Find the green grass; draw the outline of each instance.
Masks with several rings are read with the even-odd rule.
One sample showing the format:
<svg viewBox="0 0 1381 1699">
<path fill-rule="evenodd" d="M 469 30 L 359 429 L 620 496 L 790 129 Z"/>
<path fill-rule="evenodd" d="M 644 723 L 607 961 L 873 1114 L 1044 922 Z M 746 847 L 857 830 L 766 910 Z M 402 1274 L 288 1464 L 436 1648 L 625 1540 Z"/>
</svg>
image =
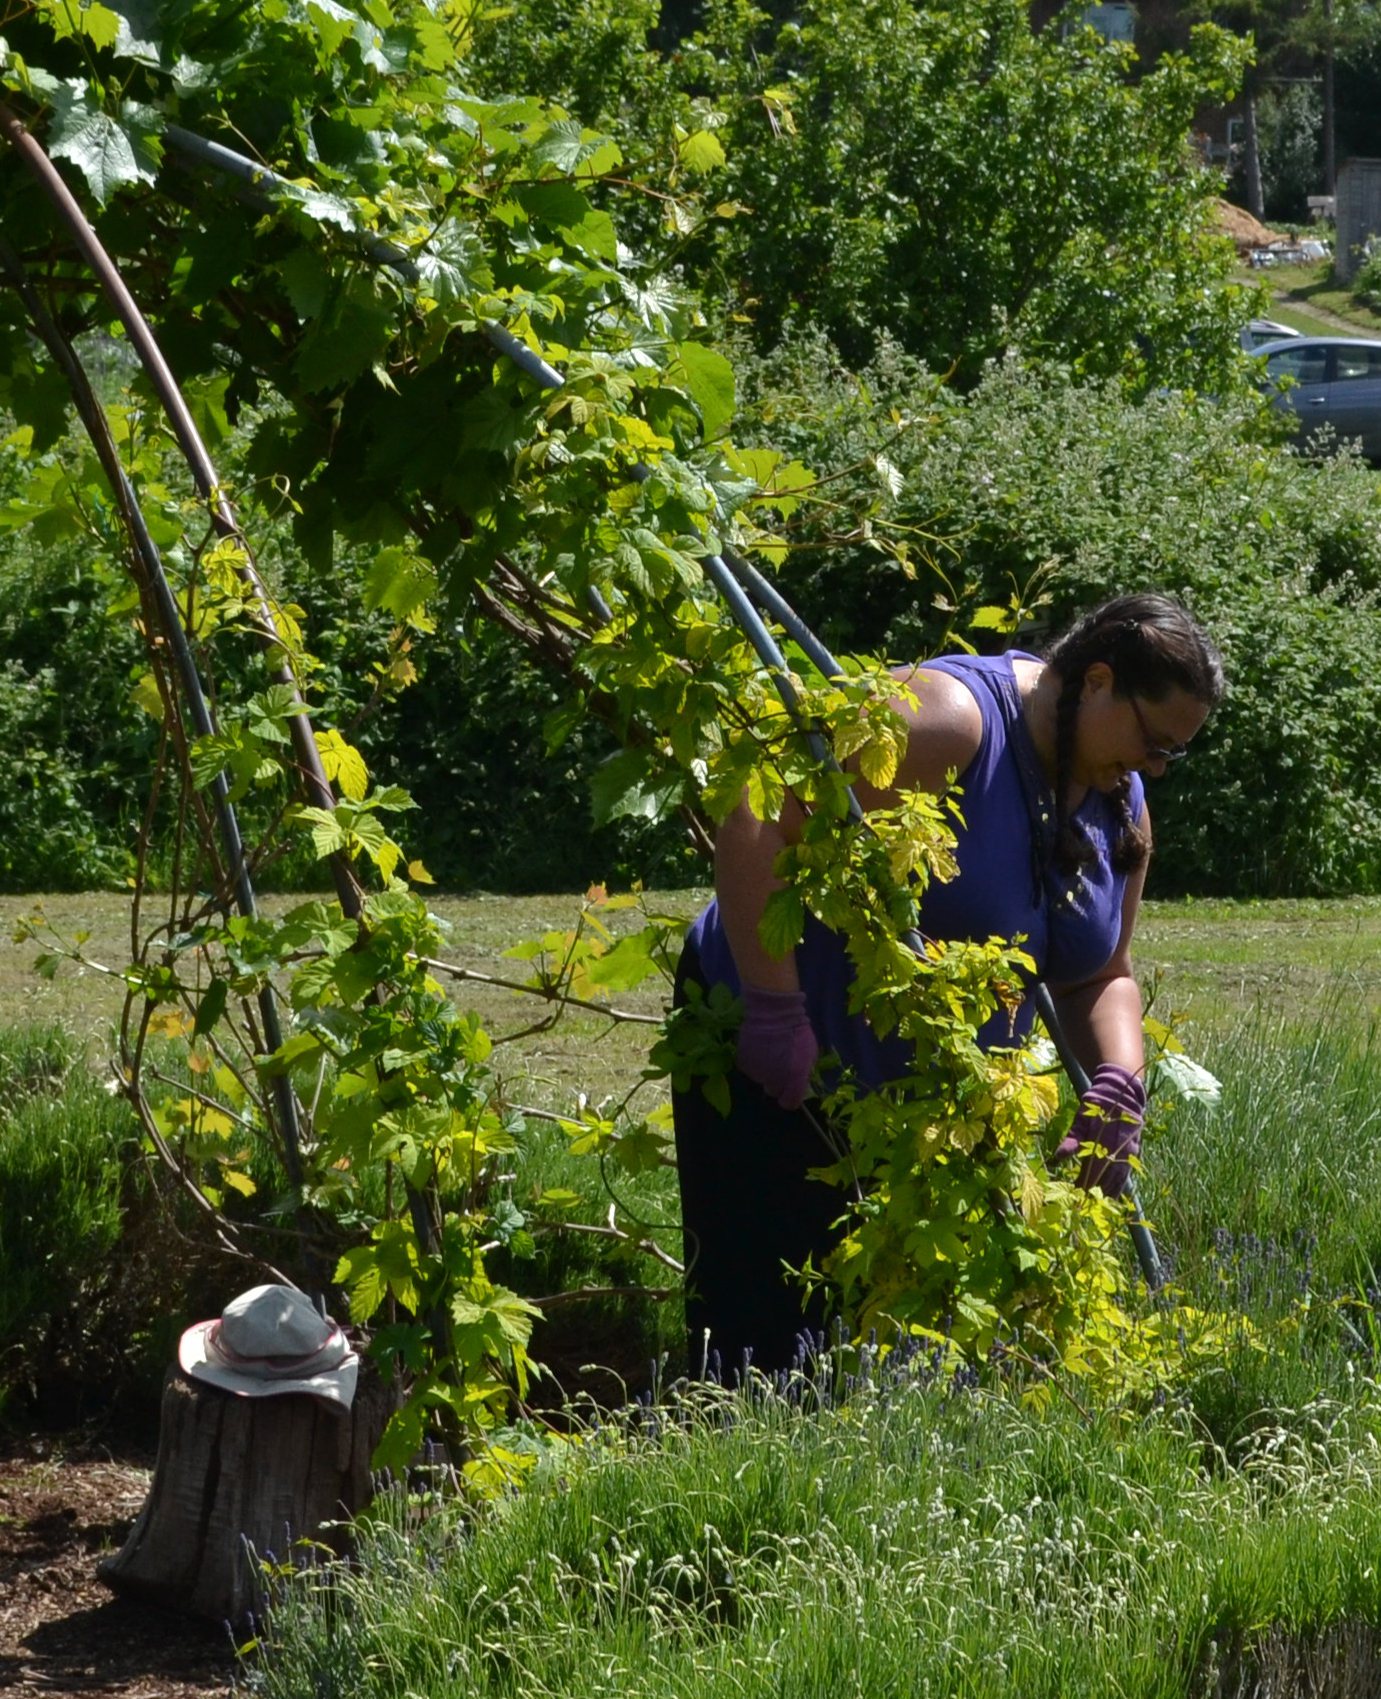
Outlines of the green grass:
<svg viewBox="0 0 1381 1699">
<path fill-rule="evenodd" d="M 1340 1623 L 1381 1620 L 1381 1419 L 1374 1407 L 1321 1402 L 1258 1434 L 1233 1468 L 1205 1468 L 1202 1436 L 1182 1409 L 1087 1420 L 1067 1402 L 1036 1418 L 1010 1397 L 937 1389 L 921 1364 L 805 1416 L 786 1399 L 707 1396 L 665 1408 L 656 1437 L 636 1425 L 593 1436 L 560 1459 L 560 1491 L 534 1489 L 469 1523 L 453 1509 L 420 1521 L 417 1500 L 385 1499 L 351 1571 L 340 1573 L 330 1599 L 313 1579 L 289 1591 L 269 1618 L 272 1652 L 249 1671 L 248 1688 L 265 1699 L 537 1696 L 625 1699 L 874 1699 L 879 1696 L 1171 1699 L 1212 1690 L 1209 1680 L 1258 1665 L 1265 1624 L 1284 1624 L 1298 1637 Z M 1296 1686 L 1242 1688 L 1284 1699 Z"/>
<path fill-rule="evenodd" d="M 1263 284 L 1271 291 L 1273 299 L 1267 315 L 1292 325 L 1308 334 L 1355 334 L 1369 336 L 1381 335 L 1381 315 L 1357 300 L 1348 289 L 1335 283 L 1330 260 L 1275 268 L 1243 275 L 1243 281 Z"/>
<path fill-rule="evenodd" d="M 110 1054 L 125 995 L 118 971 L 130 958 L 130 899 L 115 892 L 0 898 L 0 1027 L 53 1021 L 93 1041 L 93 1051 Z M 641 1067 L 650 1029 L 642 1025 L 620 1026 L 599 1015 L 571 1010 L 551 1029 L 525 1033 L 546 1012 L 531 996 L 472 981 L 452 981 L 456 1002 L 479 1013 L 496 1042 L 495 1064 L 504 1076 L 522 1080 L 522 1100 L 543 1108 L 567 1109 L 580 1091 L 596 1102 L 612 1094 L 623 1095 Z M 482 895 L 462 898 L 435 895 L 430 906 L 450 927 L 452 940 L 444 958 L 459 968 L 517 982 L 530 972 L 525 964 L 504 959 L 504 951 L 520 941 L 573 927 L 580 912 L 577 894 L 513 898 Z M 16 923 L 33 913 L 37 905 L 56 932 L 70 941 L 80 930 L 89 933 L 84 953 L 110 973 L 62 962 L 50 979 L 38 975 L 32 966 L 40 946 L 10 938 Z M 617 1006 L 645 1016 L 658 1016 L 670 990 L 654 980 L 615 1001 Z M 684 890 L 657 897 L 658 905 L 671 914 L 693 915 L 708 897 L 707 891 Z M 298 896 L 268 896 L 261 903 L 266 913 L 279 913 L 305 899 Z M 163 916 L 152 899 L 145 909 L 145 926 L 155 925 Z M 636 924 L 631 916 L 613 916 L 611 926 Z"/>
<path fill-rule="evenodd" d="M 1234 1345 L 1192 1372 L 1162 1408 L 1094 1409 L 1076 1384 L 1043 1414 L 993 1378 L 977 1391 L 939 1388 L 922 1365 L 890 1385 L 833 1386 L 815 1404 L 704 1393 L 602 1423 L 544 1456 L 533 1488 L 475 1515 L 386 1498 L 354 1568 L 325 1586 L 318 1572 L 288 1591 L 273 1614 L 273 1651 L 247 1668 L 247 1685 L 269 1699 L 293 1696 L 676 1695 L 1025 1695 L 1294 1696 L 1330 1645 L 1338 1669 L 1369 1667 L 1381 1621 L 1381 1138 L 1381 901 L 1148 904 L 1137 959 L 1154 1009 L 1224 1085 L 1216 1111 L 1157 1095 L 1146 1142 L 1142 1198 L 1187 1301 L 1248 1318 Z M 536 1227 L 530 1256 L 493 1270 L 533 1294 L 596 1285 L 676 1286 L 675 1273 L 631 1242 L 644 1234 L 673 1256 L 680 1248 L 673 1172 L 612 1175 L 624 1243 L 562 1229 L 531 1208 L 541 1191 L 561 1186 L 588 1199 L 566 1219 L 597 1228 L 608 1219 L 590 1158 L 573 1157 L 548 1111 L 579 1090 L 622 1096 L 641 1067 L 648 1032 L 582 1016 L 576 1030 L 534 1033 L 499 1050 L 511 1098 L 534 1109 L 500 1182 Z M 105 1244 L 101 1176 L 122 1135 L 72 1112 L 110 1099 L 74 1065 L 74 1031 L 97 1032 L 113 1011 L 108 983 L 63 966 L 53 981 L 33 981 L 17 948 L 0 974 L 0 1154 L 25 1185 L 0 1172 L 0 1197 L 62 1246 Z M 605 1405 L 679 1334 L 679 1304 L 585 1299 L 551 1309 L 533 1350 Z M 436 900 L 454 928 L 451 960 L 482 972 L 511 974 L 507 944 L 572 922 L 576 898 Z M 65 925 L 91 927 L 115 964 L 127 922 L 116 901 L 86 898 L 49 903 Z M 530 1002 L 485 986 L 461 989 L 500 1034 L 531 1024 Z M 93 1142 L 93 1223 L 70 1220 L 63 1163 Z M 60 1000 L 66 1025 L 16 1039 L 3 1028 L 36 997 Z M 653 1012 L 665 994 L 655 985 L 630 1002 Z"/>
<path fill-rule="evenodd" d="M 1273 296 L 1265 315 L 1310 335 L 1342 335 L 1381 336 L 1381 315 L 1357 300 L 1347 288 L 1336 285 L 1330 260 L 1238 273 L 1238 279 L 1242 284 L 1266 287 Z"/>
<path fill-rule="evenodd" d="M 1136 954 L 1138 973 L 1157 1000 L 1156 1014 L 1179 1013 L 1198 1030 L 1260 1003 L 1306 1021 L 1340 975 L 1367 1008 L 1381 1008 L 1381 898 L 1305 901 L 1186 901 L 1147 903 L 1140 921 Z M 48 919 L 67 937 L 86 929 L 90 956 L 116 970 L 129 958 L 129 897 L 101 893 L 0 899 L 0 1028 L 53 1021 L 101 1045 L 119 1017 L 124 987 L 118 979 L 63 963 L 49 980 L 32 971 L 37 945 L 10 941 L 13 925 L 41 902 Z M 576 1013 L 552 1029 L 500 1046 L 498 1061 L 504 1069 L 529 1078 L 534 1102 L 564 1107 L 578 1090 L 595 1099 L 626 1089 L 648 1039 L 644 1027 L 614 1027 L 598 1016 Z M 435 896 L 431 906 L 452 928 L 450 959 L 463 968 L 521 979 L 521 964 L 503 960 L 503 951 L 517 941 L 573 925 L 580 906 L 575 894 L 520 898 Z M 457 982 L 456 1000 L 478 1010 L 498 1039 L 518 1031 L 533 1021 L 533 1000 L 497 987 Z M 666 988 L 651 981 L 617 1002 L 640 1014 L 656 1014 L 666 999 Z M 708 897 L 704 889 L 680 891 L 656 898 L 670 912 L 693 915 Z M 264 901 L 270 912 L 290 906 L 297 898 L 274 897 Z"/>
</svg>

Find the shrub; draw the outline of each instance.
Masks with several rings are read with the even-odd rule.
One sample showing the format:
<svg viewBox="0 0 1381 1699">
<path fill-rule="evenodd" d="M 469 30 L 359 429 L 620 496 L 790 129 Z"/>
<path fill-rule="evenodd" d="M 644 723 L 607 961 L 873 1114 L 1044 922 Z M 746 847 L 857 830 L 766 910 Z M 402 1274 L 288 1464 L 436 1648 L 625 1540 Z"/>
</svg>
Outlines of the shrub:
<svg viewBox="0 0 1381 1699">
<path fill-rule="evenodd" d="M 1061 369 L 1001 361 L 962 399 L 893 349 L 856 379 L 817 340 L 804 339 L 763 363 L 742 362 L 750 412 L 806 460 L 854 469 L 829 492 L 878 507 L 869 537 L 832 540 L 829 513 L 800 529 L 804 548 L 781 569 L 782 586 L 837 649 L 878 647 L 902 659 L 933 652 L 983 604 L 1023 605 L 1027 644 L 1083 606 L 1123 591 L 1157 587 L 1182 596 L 1221 644 L 1232 693 L 1194 745 L 1193 757 L 1152 791 L 1158 846 L 1151 887 L 1157 894 L 1327 894 L 1381 890 L 1381 784 L 1371 750 L 1371 729 L 1381 717 L 1381 494 L 1374 474 L 1349 454 L 1310 457 L 1276 445 L 1277 424 L 1250 398 L 1215 402 L 1183 392 L 1130 401 L 1115 385 L 1080 383 Z M 1001 633 L 969 630 L 974 642 L 1002 647 Z"/>
<path fill-rule="evenodd" d="M 148 1418 L 156 1408 L 157 1390 L 190 1304 L 209 1302 L 222 1285 L 207 1278 L 207 1257 L 171 1247 L 180 1212 L 175 1201 L 159 1200 L 139 1157 L 140 1133 L 133 1112 L 87 1068 L 72 1037 L 55 1026 L 0 1030 L 0 1414 L 15 1410 L 68 1428 L 97 1414 Z"/>
</svg>

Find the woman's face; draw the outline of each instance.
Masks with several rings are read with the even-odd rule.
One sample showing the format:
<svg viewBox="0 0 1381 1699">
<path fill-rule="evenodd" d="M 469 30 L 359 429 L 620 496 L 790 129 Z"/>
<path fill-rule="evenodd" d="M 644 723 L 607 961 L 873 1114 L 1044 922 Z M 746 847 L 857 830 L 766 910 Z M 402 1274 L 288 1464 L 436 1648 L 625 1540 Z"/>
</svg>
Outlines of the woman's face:
<svg viewBox="0 0 1381 1699">
<path fill-rule="evenodd" d="M 1117 694 L 1112 667 L 1100 662 L 1086 670 L 1076 724 L 1072 781 L 1106 792 L 1112 791 L 1126 774 L 1136 770 L 1152 777 L 1160 776 L 1206 722 L 1208 709 L 1194 697 L 1176 687 L 1162 701 Z"/>
</svg>

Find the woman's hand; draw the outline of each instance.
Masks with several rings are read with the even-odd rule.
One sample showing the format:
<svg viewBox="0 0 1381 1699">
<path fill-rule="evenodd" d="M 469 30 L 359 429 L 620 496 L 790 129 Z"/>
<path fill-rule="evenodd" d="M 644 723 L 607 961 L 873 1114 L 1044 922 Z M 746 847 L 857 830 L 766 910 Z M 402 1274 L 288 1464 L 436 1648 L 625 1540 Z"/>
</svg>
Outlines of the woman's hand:
<svg viewBox="0 0 1381 1699">
<path fill-rule="evenodd" d="M 745 1011 L 736 1052 L 736 1067 L 785 1109 L 798 1110 L 810 1094 L 811 1079 L 820 1050 L 807 1013 L 805 993 L 798 991 L 776 991 L 745 984 L 742 990 Z"/>
<path fill-rule="evenodd" d="M 1093 1144 L 1107 1153 L 1105 1157 L 1087 1156 L 1081 1165 L 1077 1182 L 1085 1190 L 1097 1185 L 1108 1197 L 1119 1198 L 1130 1180 L 1130 1159 L 1139 1155 L 1146 1105 L 1146 1089 L 1141 1077 L 1115 1063 L 1103 1063 L 1097 1068 L 1082 1098 L 1069 1132 L 1056 1149 L 1055 1161 L 1072 1159 L 1084 1145 Z"/>
</svg>

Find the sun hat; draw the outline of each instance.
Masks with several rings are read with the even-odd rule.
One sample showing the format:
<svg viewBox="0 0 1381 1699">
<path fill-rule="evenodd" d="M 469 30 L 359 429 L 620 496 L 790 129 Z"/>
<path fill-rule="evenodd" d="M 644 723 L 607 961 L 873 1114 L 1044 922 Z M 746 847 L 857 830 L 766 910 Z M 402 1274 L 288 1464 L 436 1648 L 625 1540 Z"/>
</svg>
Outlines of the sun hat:
<svg viewBox="0 0 1381 1699">
<path fill-rule="evenodd" d="M 264 1284 L 244 1292 L 228 1303 L 220 1317 L 194 1324 L 181 1335 L 178 1352 L 179 1365 L 187 1375 L 242 1396 L 257 1397 L 300 1392 L 319 1398 L 337 1413 L 348 1410 L 354 1397 L 359 1361 L 339 1326 L 320 1314 L 307 1294 L 283 1284 Z"/>
</svg>

